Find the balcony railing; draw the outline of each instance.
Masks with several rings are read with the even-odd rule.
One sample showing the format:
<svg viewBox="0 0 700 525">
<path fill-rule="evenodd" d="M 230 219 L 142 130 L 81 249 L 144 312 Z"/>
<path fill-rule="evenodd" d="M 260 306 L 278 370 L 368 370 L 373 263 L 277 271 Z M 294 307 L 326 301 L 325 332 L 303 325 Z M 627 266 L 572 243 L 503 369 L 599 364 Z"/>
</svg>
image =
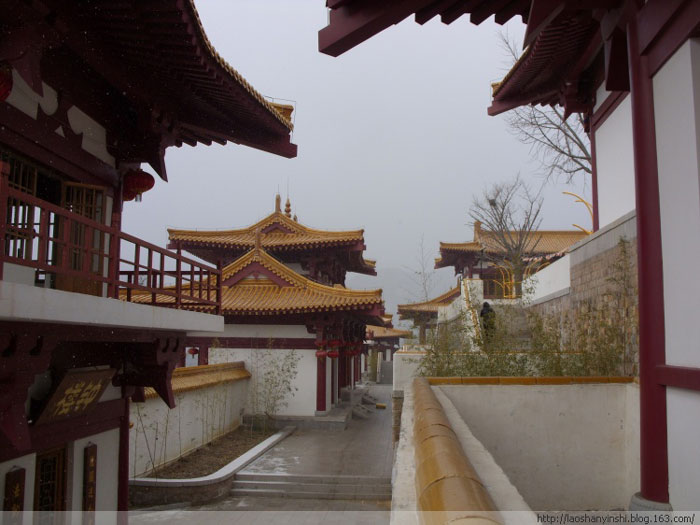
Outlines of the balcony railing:
<svg viewBox="0 0 700 525">
<path fill-rule="evenodd" d="M 158 306 L 200 310 L 221 314 L 221 271 L 122 232 L 118 227 L 105 225 L 10 187 L 7 177 L 0 175 L 0 280 L 7 262 L 34 269 L 34 285 L 114 298 Z"/>
</svg>

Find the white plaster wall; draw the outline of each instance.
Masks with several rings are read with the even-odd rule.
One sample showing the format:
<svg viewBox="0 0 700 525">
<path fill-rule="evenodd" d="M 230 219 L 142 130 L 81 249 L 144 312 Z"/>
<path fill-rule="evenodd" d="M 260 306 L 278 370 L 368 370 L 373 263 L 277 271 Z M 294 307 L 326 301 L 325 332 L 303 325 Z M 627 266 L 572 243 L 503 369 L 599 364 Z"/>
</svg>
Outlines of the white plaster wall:
<svg viewBox="0 0 700 525">
<path fill-rule="evenodd" d="M 75 441 L 69 444 L 67 455 L 68 460 L 67 473 L 70 479 L 68 485 L 70 492 L 67 496 L 68 500 L 68 508 L 74 511 L 82 511 L 83 488 L 84 448 L 90 444 L 95 444 L 97 448 L 96 477 L 97 482 L 96 511 L 117 511 L 118 483 L 118 472 L 119 428 L 108 431 Z M 117 514 L 105 512 L 100 515 L 99 523 L 117 523 Z M 83 522 L 81 513 L 75 512 L 70 515 L 72 524 L 79 525 Z"/>
<path fill-rule="evenodd" d="M 425 354 L 424 352 L 410 352 L 401 350 L 394 353 L 393 366 L 393 391 L 404 391 L 412 381 L 412 379 L 418 375 L 418 369 Z"/>
<path fill-rule="evenodd" d="M 653 78 L 657 144 L 663 261 L 666 346 L 666 359 L 669 364 L 700 367 L 700 354 L 697 350 L 697 343 L 700 338 L 700 325 L 697 321 L 697 314 L 700 309 L 700 281 L 695 274 L 692 262 L 700 261 L 700 193 L 698 164 L 700 117 L 700 95 L 700 43 L 693 41 L 685 44 Z"/>
<path fill-rule="evenodd" d="M 596 131 L 595 135 L 596 157 L 596 169 L 598 185 L 599 222 L 601 227 L 611 222 L 635 208 L 635 193 L 631 106 L 631 99 L 628 95 Z M 604 90 L 599 92 L 598 98 L 605 97 Z"/>
<path fill-rule="evenodd" d="M 637 421 L 628 421 L 628 385 L 622 384 L 580 385 L 448 385 L 440 387 L 453 403 L 474 435 L 489 451 L 521 493 L 531 508 L 539 510 L 606 510 L 626 507 L 632 494 L 639 489 L 639 479 L 629 479 L 634 473 L 627 469 L 627 460 L 639 449 Z"/>
<path fill-rule="evenodd" d="M 5 262 L 3 265 L 3 280 L 30 286 L 34 286 L 35 278 L 35 269 L 33 268 Z"/>
<path fill-rule="evenodd" d="M 133 425 L 130 431 L 130 458 L 129 473 L 131 478 L 151 472 L 154 462 L 156 467 L 168 463 L 189 452 L 238 427 L 246 400 L 249 379 L 223 383 L 208 387 L 175 394 L 176 408 L 171 411 L 159 397 L 147 399 L 144 403 L 132 403 L 130 409 L 130 421 Z"/>
<path fill-rule="evenodd" d="M 551 295 L 563 292 L 570 287 L 570 256 L 568 254 L 546 267 L 529 278 L 523 283 L 524 290 L 532 290 L 532 295 L 529 299 L 534 302 Z"/>
<path fill-rule="evenodd" d="M 34 491 L 36 460 L 36 454 L 29 454 L 0 463 L 0 494 L 5 494 L 5 477 L 8 472 L 16 467 L 25 469 L 25 483 L 24 506 L 24 511 L 29 511 L 33 510 L 34 500 Z M 32 512 L 25 512 L 23 519 L 23 525 L 30 525 L 33 523 Z"/>
<path fill-rule="evenodd" d="M 700 428 L 698 414 L 700 414 L 700 395 L 696 392 L 674 388 L 667 388 L 668 441 L 669 471 L 669 485 L 670 503 L 675 511 L 697 511 L 700 505 L 699 495 L 700 491 Z"/>
<path fill-rule="evenodd" d="M 281 409 L 278 415 L 285 416 L 315 416 L 316 402 L 316 380 L 317 374 L 315 350 L 274 349 L 271 351 L 279 355 L 295 352 L 299 359 L 297 367 L 297 375 L 292 384 L 295 389 L 288 401 L 288 406 Z M 241 361 L 245 363 L 245 368 L 252 374 L 251 383 L 251 391 L 247 397 L 245 408 L 246 413 L 252 413 L 251 392 L 255 387 L 255 383 L 258 379 L 256 353 L 263 353 L 266 349 L 218 348 L 211 348 L 209 352 L 209 364 Z"/>
<path fill-rule="evenodd" d="M 697 350 L 700 327 L 697 316 L 700 309 L 700 283 L 690 262 L 697 261 L 700 255 L 700 190 L 698 161 L 700 152 L 700 41 L 691 39 L 674 54 L 653 79 L 662 238 L 666 351 L 666 362 L 672 365 L 700 367 L 700 354 Z M 670 502 L 675 510 L 697 510 L 700 481 L 700 457 L 698 446 L 700 436 L 700 393 L 672 388 L 667 388 L 667 397 L 669 481 Z"/>
</svg>

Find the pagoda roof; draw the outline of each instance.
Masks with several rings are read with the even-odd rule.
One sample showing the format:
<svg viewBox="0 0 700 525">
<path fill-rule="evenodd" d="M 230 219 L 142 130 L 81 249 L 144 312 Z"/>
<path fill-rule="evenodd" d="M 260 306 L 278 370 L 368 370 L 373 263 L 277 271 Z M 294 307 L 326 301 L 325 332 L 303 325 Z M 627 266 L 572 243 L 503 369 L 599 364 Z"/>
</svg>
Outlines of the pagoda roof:
<svg viewBox="0 0 700 525">
<path fill-rule="evenodd" d="M 455 265 L 459 256 L 477 257 L 482 251 L 492 254 L 502 253 L 503 251 L 493 232 L 481 229 L 480 223 L 476 223 L 474 227 L 474 240 L 461 243 L 450 243 L 440 242 L 440 257 L 435 259 L 435 268 L 441 268 Z M 589 234 L 579 230 L 538 230 L 531 233 L 526 245 L 526 249 L 530 255 L 551 255 L 561 253 L 574 244 Z M 512 231 L 512 235 L 517 236 L 518 232 Z"/>
<path fill-rule="evenodd" d="M 245 251 L 252 249 L 256 243 L 256 236 L 260 233 L 262 247 L 267 251 L 273 253 L 300 251 L 322 248 L 347 248 L 350 252 L 348 271 L 376 275 L 376 261 L 362 258 L 362 252 L 365 248 L 364 241 L 364 230 L 336 231 L 319 230 L 308 227 L 290 217 L 291 213 L 281 211 L 278 198 L 276 209 L 273 213 L 246 228 L 226 230 L 191 230 L 167 229 L 171 245 L 179 244 L 190 252 L 194 248 L 222 248 Z"/>
<path fill-rule="evenodd" d="M 449 305 L 454 299 L 460 296 L 461 292 L 461 285 L 459 285 L 434 298 L 427 301 L 414 303 L 402 304 L 398 305 L 398 312 L 401 319 L 411 318 L 421 314 L 427 314 L 431 316 L 436 315 L 440 307 Z"/>
<path fill-rule="evenodd" d="M 290 133 L 293 128 L 289 106 L 271 103 L 250 85 L 243 76 L 218 54 L 206 35 L 193 0 L 141 0 L 135 3 L 110 0 L 93 0 L 86 5 L 58 0 L 43 0 L 45 10 L 55 16 L 57 36 L 46 35 L 79 57 L 127 98 L 134 109 L 144 113 L 143 132 L 147 135 L 156 127 L 163 140 L 153 144 L 153 151 L 141 160 L 149 162 L 162 177 L 166 179 L 162 153 L 168 145 L 225 143 L 230 141 L 290 158 L 296 156 L 297 147 L 290 142 Z M 20 22 L 36 15 L 19 9 L 11 14 Z M 28 78 L 33 89 L 37 80 Z"/>
<path fill-rule="evenodd" d="M 366 339 L 372 340 L 394 338 L 408 338 L 413 337 L 413 332 L 409 330 L 402 330 L 386 327 L 371 325 L 367 325 L 366 330 L 367 334 Z"/>
<path fill-rule="evenodd" d="M 261 248 L 255 248 L 223 269 L 222 274 L 222 310 L 224 315 L 274 315 L 318 312 L 349 311 L 371 315 L 379 321 L 383 312 L 382 290 L 351 290 L 339 285 L 330 286 L 318 283 L 295 272 Z"/>
<path fill-rule="evenodd" d="M 318 283 L 299 274 L 261 248 L 257 247 L 222 269 L 222 314 L 228 316 L 267 316 L 301 314 L 324 312 L 350 312 L 366 318 L 369 322 L 380 323 L 384 312 L 383 307 L 382 290 L 350 290 L 338 284 L 331 286 Z M 132 302 L 151 302 L 151 293 L 132 292 Z M 157 296 L 158 302 L 166 303 L 175 299 L 169 296 Z M 208 307 L 195 306 L 194 309 L 206 310 Z"/>
</svg>

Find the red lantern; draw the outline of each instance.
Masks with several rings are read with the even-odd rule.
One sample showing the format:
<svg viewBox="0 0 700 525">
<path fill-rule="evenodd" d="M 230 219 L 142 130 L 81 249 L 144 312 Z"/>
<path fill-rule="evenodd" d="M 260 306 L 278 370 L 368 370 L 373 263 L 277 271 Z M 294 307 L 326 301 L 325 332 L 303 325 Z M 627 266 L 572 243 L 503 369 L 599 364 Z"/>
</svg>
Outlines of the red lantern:
<svg viewBox="0 0 700 525">
<path fill-rule="evenodd" d="M 0 101 L 4 101 L 8 98 L 13 87 L 13 81 L 12 70 L 7 62 L 0 62 Z"/>
<path fill-rule="evenodd" d="M 200 349 L 192 347 L 194 348 L 187 349 L 189 350 L 187 351 L 189 355 L 194 356 L 198 354 Z"/>
<path fill-rule="evenodd" d="M 316 341 L 315 344 L 317 347 L 321 348 L 327 345 L 329 343 L 325 340 L 318 340 L 320 341 Z"/>
<path fill-rule="evenodd" d="M 324 358 L 327 356 L 327 352 L 323 350 L 317 350 L 315 354 L 317 358 Z"/>
<path fill-rule="evenodd" d="M 137 195 L 135 193 L 125 190 L 124 189 L 122 197 L 123 201 L 131 201 L 135 199 Z"/>
<path fill-rule="evenodd" d="M 339 352 L 336 348 L 335 350 L 331 350 L 327 352 L 327 357 L 332 358 L 338 358 L 339 356 Z"/>
<path fill-rule="evenodd" d="M 124 175 L 123 186 L 123 196 L 127 201 L 126 196 L 134 195 L 139 200 L 142 193 L 143 193 L 153 188 L 155 181 L 153 176 L 142 170 L 138 169 L 129 171 Z"/>
</svg>

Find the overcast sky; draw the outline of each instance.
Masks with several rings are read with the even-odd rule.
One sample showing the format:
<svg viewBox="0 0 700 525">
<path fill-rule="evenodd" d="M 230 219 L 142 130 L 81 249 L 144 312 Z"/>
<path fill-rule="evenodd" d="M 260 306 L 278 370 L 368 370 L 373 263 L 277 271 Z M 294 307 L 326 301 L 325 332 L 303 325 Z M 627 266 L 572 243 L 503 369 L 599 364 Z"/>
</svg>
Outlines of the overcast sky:
<svg viewBox="0 0 700 525">
<path fill-rule="evenodd" d="M 167 241 L 166 227 L 223 229 L 245 227 L 273 211 L 275 194 L 279 189 L 285 199 L 288 188 L 293 208 L 302 223 L 318 229 L 365 229 L 366 257 L 378 260 L 379 276 L 370 280 L 349 280 L 350 284 L 387 289 L 389 305 L 412 299 L 387 283 L 396 268 L 415 267 L 421 238 L 431 258 L 438 256 L 438 241 L 458 242 L 471 239 L 472 229 L 467 213 L 473 196 L 494 182 L 509 179 L 519 173 L 534 186 L 541 185 L 540 166 L 525 146 L 509 133 L 503 117 L 487 117 L 492 82 L 501 80 L 510 65 L 497 37 L 502 28 L 490 20 L 476 27 L 465 16 L 448 26 L 436 19 L 421 27 L 410 18 L 335 59 L 318 52 L 317 32 L 328 23 L 324 0 L 202 0 L 196 2 L 206 33 L 218 52 L 263 95 L 294 102 L 294 143 L 298 144 L 298 157 L 290 160 L 235 144 L 171 148 L 166 153 L 169 183 L 158 180 L 155 190 L 144 195 L 142 203 L 125 203 L 123 230 L 163 246 Z M 569 229 L 572 223 L 591 224 L 585 208 L 560 192 L 566 189 L 591 195 L 581 180 L 579 186 L 549 186 L 545 192 L 542 228 Z M 450 270 L 441 270 L 434 293 L 442 293 L 452 278 Z M 524 28 L 519 17 L 510 22 L 506 30 L 521 39 Z"/>
</svg>

